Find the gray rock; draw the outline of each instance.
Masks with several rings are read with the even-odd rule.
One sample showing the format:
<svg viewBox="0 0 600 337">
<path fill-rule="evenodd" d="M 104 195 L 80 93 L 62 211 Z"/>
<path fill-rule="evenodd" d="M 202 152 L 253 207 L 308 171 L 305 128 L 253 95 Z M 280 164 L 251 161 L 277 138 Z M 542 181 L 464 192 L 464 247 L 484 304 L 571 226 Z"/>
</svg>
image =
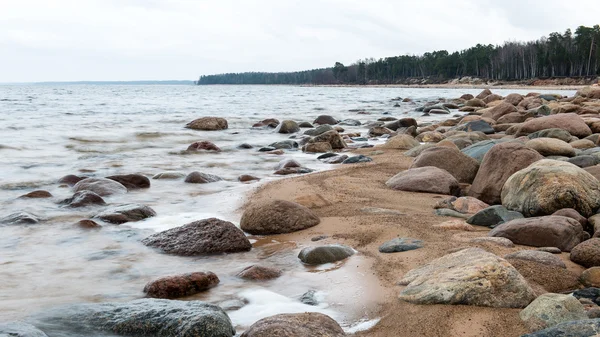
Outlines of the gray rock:
<svg viewBox="0 0 600 337">
<path fill-rule="evenodd" d="M 353 119 L 345 119 L 340 122 L 339 125 L 346 126 L 360 126 L 362 123 L 360 121 Z"/>
<path fill-rule="evenodd" d="M 248 328 L 240 337 L 335 337 L 347 336 L 337 322 L 328 316 L 320 313 L 312 312 L 295 314 L 281 314 L 261 319 Z"/>
<path fill-rule="evenodd" d="M 350 158 L 346 155 L 338 155 L 336 156 L 324 159 L 323 161 L 324 163 L 333 164 L 338 164 L 343 163 L 346 159 Z"/>
<path fill-rule="evenodd" d="M 485 134 L 492 134 L 496 133 L 492 126 L 488 123 L 482 120 L 477 120 L 479 121 L 473 121 L 463 124 L 456 128 L 456 130 L 469 132 L 478 131 L 482 132 Z"/>
<path fill-rule="evenodd" d="M 486 153 L 495 145 L 502 142 L 504 142 L 507 140 L 484 140 L 471 145 L 464 148 L 461 151 L 468 156 L 475 159 L 481 163 Z"/>
<path fill-rule="evenodd" d="M 184 181 L 187 183 L 199 184 L 210 183 L 219 181 L 223 180 L 223 179 L 215 175 L 194 171 L 187 175 Z"/>
<path fill-rule="evenodd" d="M 129 204 L 108 209 L 96 215 L 95 217 L 109 223 L 118 224 L 123 224 L 123 223 L 140 221 L 144 219 L 156 216 L 156 212 L 148 206 L 139 204 Z"/>
<path fill-rule="evenodd" d="M 467 223 L 472 225 L 483 226 L 493 228 L 498 225 L 512 220 L 517 219 L 523 218 L 522 214 L 514 211 L 510 211 L 501 205 L 494 205 L 482 210 L 471 217 L 467 219 Z"/>
<path fill-rule="evenodd" d="M 548 293 L 542 295 L 537 298 L 524 309 L 520 313 L 520 317 L 531 332 L 552 327 L 564 322 L 574 321 L 587 319 L 587 315 L 583 305 L 577 299 L 571 295 L 556 294 L 552 293 Z"/>
<path fill-rule="evenodd" d="M 570 133 L 567 131 L 562 129 L 556 128 L 549 128 L 551 129 L 547 129 L 538 131 L 532 133 L 527 136 L 529 139 L 544 138 L 554 138 L 559 139 L 563 141 L 568 142 L 570 141 L 572 137 Z"/>
<path fill-rule="evenodd" d="M 331 125 L 327 124 L 322 124 L 324 125 L 319 125 L 319 126 L 313 129 L 307 130 L 304 133 L 305 135 L 314 136 L 320 135 L 326 132 L 333 130 L 333 128 Z"/>
<path fill-rule="evenodd" d="M 566 269 L 566 265 L 560 258 L 555 255 L 551 253 L 537 250 L 523 250 L 521 251 L 515 252 L 504 256 L 504 258 L 508 260 L 513 259 L 531 261 L 547 265 L 554 266 Z"/>
<path fill-rule="evenodd" d="M 355 251 L 351 248 L 347 246 L 336 244 L 331 244 L 333 245 L 328 245 L 316 247 L 308 247 L 301 250 L 298 256 L 301 261 L 306 264 L 313 265 L 317 265 L 335 262 L 345 259 L 355 254 Z"/>
<path fill-rule="evenodd" d="M 273 143 L 269 145 L 269 148 L 278 149 L 297 149 L 299 146 L 298 142 L 297 142 L 293 140 L 283 140 L 285 141 L 281 141 Z"/>
<path fill-rule="evenodd" d="M 363 155 L 359 155 L 357 156 L 349 157 L 342 162 L 342 164 L 352 164 L 359 163 L 372 162 L 372 158 Z"/>
<path fill-rule="evenodd" d="M 529 334 L 524 335 L 521 337 L 592 337 L 597 336 L 600 331 L 600 319 L 583 319 L 585 320 L 574 321 L 561 323 L 552 327 Z"/>
<path fill-rule="evenodd" d="M 222 337 L 230 337 L 234 335 L 235 331 L 229 318 L 225 312 L 217 306 L 200 301 L 181 301 L 158 299 L 142 299 L 129 302 L 121 303 L 80 304 L 60 308 L 38 318 L 40 327 L 52 336 L 59 335 L 64 331 L 71 331 L 76 332 L 81 336 L 91 336 L 98 332 L 107 332 L 130 336 L 187 337 L 207 336 Z"/>
<path fill-rule="evenodd" d="M 435 209 L 434 212 L 435 215 L 441 216 L 456 217 L 454 218 L 469 219 L 471 216 L 469 214 L 465 214 L 449 209 Z"/>
<path fill-rule="evenodd" d="M 73 188 L 74 192 L 78 192 L 86 190 L 93 192 L 97 194 L 102 197 L 107 196 L 119 194 L 123 194 L 127 193 L 127 188 L 120 183 L 110 179 L 104 178 L 87 178 L 82 180 L 75 184 Z"/>
<path fill-rule="evenodd" d="M 396 238 L 382 244 L 379 248 L 379 252 L 384 253 L 389 253 L 402 252 L 419 249 L 423 247 L 423 242 L 424 241 L 410 238 Z"/>
<path fill-rule="evenodd" d="M 163 180 L 175 180 L 183 178 L 187 175 L 186 174 L 182 172 L 172 171 L 168 172 L 162 172 L 157 174 L 152 177 L 152 179 Z"/>
<path fill-rule="evenodd" d="M 593 166 L 598 164 L 598 159 L 595 157 L 591 155 L 583 155 L 574 157 L 568 159 L 567 162 L 571 163 L 579 167 L 583 168 Z"/>
<path fill-rule="evenodd" d="M 0 337 L 48 337 L 44 332 L 38 329 L 34 326 L 30 324 L 22 322 L 9 322 L 7 323 L 0 323 Z"/>
<path fill-rule="evenodd" d="M 288 120 L 284 120 L 279 124 L 275 130 L 276 132 L 284 134 L 288 134 L 298 132 L 300 131 L 300 127 L 298 125 L 295 121 Z"/>
<path fill-rule="evenodd" d="M 63 205 L 74 208 L 83 207 L 94 205 L 104 205 L 106 204 L 103 198 L 97 194 L 90 191 L 85 190 L 83 191 L 77 192 L 70 198 L 64 200 L 60 203 Z"/>
<path fill-rule="evenodd" d="M 309 290 L 300 297 L 300 302 L 301 302 L 308 305 L 315 306 L 319 304 L 319 302 L 316 297 L 316 291 L 314 290 Z"/>
<path fill-rule="evenodd" d="M 29 224 L 36 224 L 40 222 L 40 219 L 36 216 L 32 214 L 25 212 L 17 212 L 5 216 L 0 218 L 0 224 L 14 225 Z"/>
</svg>

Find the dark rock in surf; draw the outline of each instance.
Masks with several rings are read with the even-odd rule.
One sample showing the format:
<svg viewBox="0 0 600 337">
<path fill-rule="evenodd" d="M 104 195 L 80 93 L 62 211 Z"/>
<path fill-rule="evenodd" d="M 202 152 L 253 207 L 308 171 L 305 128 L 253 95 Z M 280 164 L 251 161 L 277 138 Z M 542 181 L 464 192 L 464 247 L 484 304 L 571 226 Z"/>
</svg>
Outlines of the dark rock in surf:
<svg viewBox="0 0 600 337">
<path fill-rule="evenodd" d="M 140 174 L 128 174 L 126 175 L 116 175 L 105 177 L 108 179 L 110 179 L 120 183 L 126 187 L 129 190 L 143 189 L 150 188 L 150 181 L 147 177 Z"/>
<path fill-rule="evenodd" d="M 102 212 L 96 215 L 95 217 L 109 223 L 116 224 L 121 224 L 129 222 L 134 222 L 144 220 L 144 219 L 156 216 L 156 212 L 151 208 L 147 206 L 138 204 L 130 204 L 112 208 Z"/>
<path fill-rule="evenodd" d="M 143 291 L 148 297 L 166 299 L 173 299 L 190 296 L 207 290 L 217 286 L 221 280 L 212 272 L 194 272 L 185 274 L 161 277 L 146 284 Z"/>
</svg>

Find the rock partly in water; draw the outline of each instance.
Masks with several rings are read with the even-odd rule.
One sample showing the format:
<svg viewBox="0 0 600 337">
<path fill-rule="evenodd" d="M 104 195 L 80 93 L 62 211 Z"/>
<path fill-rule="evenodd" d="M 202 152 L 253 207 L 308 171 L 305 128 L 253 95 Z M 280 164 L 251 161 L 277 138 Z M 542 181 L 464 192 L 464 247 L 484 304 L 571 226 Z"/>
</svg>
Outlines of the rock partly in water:
<svg viewBox="0 0 600 337">
<path fill-rule="evenodd" d="M 97 194 L 90 191 L 85 190 L 83 191 L 77 192 L 70 198 L 64 200 L 60 203 L 63 205 L 74 208 L 90 206 L 95 205 L 104 205 L 106 204 L 103 198 Z"/>
<path fill-rule="evenodd" d="M 322 264 L 331 263 L 343 260 L 355 254 L 355 251 L 351 248 L 347 246 L 336 244 L 331 244 L 333 245 L 328 245 L 316 247 L 308 247 L 301 250 L 298 257 L 303 263 L 310 265 L 318 265 Z"/>
<path fill-rule="evenodd" d="M 283 120 L 278 126 L 275 130 L 276 132 L 284 134 L 288 134 L 295 133 L 300 131 L 300 128 L 298 124 L 294 121 L 288 120 Z"/>
<path fill-rule="evenodd" d="M 512 265 L 502 258 L 478 248 L 469 248 L 437 259 L 425 265 L 408 272 L 400 283 L 407 286 L 400 294 L 400 299 L 417 304 L 461 304 L 494 307 L 517 308 L 523 308 L 536 298 L 534 292 L 527 282 Z"/>
<path fill-rule="evenodd" d="M 359 156 L 355 156 L 349 157 L 343 161 L 342 160 L 342 164 L 350 164 L 363 163 L 372 162 L 372 158 L 362 155 L 357 155 Z"/>
<path fill-rule="evenodd" d="M 336 337 L 347 336 L 337 322 L 328 316 L 320 313 L 312 312 L 295 314 L 281 314 L 265 318 L 258 321 L 248 328 L 240 337 Z"/>
<path fill-rule="evenodd" d="M 388 253 L 403 252 L 418 249 L 423 247 L 423 242 L 424 241 L 410 238 L 396 238 L 382 244 L 379 248 L 379 252 L 384 253 Z"/>
<path fill-rule="evenodd" d="M 75 184 L 73 188 L 74 192 L 86 191 L 90 191 L 95 193 L 102 197 L 107 196 L 127 193 L 127 188 L 120 183 L 110 179 L 104 178 L 87 178 L 82 180 Z"/>
<path fill-rule="evenodd" d="M 45 333 L 34 326 L 30 324 L 23 322 L 9 322 L 5 323 L 0 323 L 0 337 L 48 337 Z"/>
<path fill-rule="evenodd" d="M 536 331 L 552 327 L 564 322 L 574 321 L 588 319 L 583 305 L 574 297 L 571 295 L 548 293 L 542 295 L 537 298 L 524 309 L 520 312 L 519 316 L 530 331 Z"/>
<path fill-rule="evenodd" d="M 107 179 L 113 180 L 123 185 L 129 190 L 143 189 L 150 188 L 150 181 L 147 177 L 140 174 L 129 174 L 125 175 L 118 175 L 108 176 Z"/>
<path fill-rule="evenodd" d="M 269 267 L 258 265 L 254 265 L 247 267 L 237 274 L 238 277 L 249 280 L 261 281 L 265 280 L 269 280 L 277 278 L 282 275 L 282 270 L 273 267 Z"/>
<path fill-rule="evenodd" d="M 252 247 L 251 243 L 241 230 L 232 223 L 215 218 L 209 218 L 164 231 L 150 236 L 141 241 L 148 246 L 157 248 L 168 254 L 184 256 L 191 256 L 249 251 Z"/>
<path fill-rule="evenodd" d="M 221 280 L 212 272 L 194 272 L 180 275 L 165 276 L 147 283 L 143 290 L 146 295 L 153 298 L 172 299 L 190 296 L 217 286 Z"/>
<path fill-rule="evenodd" d="M 96 215 L 95 217 L 109 223 L 117 224 L 121 224 L 129 222 L 134 222 L 144 220 L 144 219 L 156 216 L 156 212 L 148 206 L 139 204 L 129 204 L 108 209 Z"/>
<path fill-rule="evenodd" d="M 175 180 L 185 178 L 186 174 L 182 172 L 173 171 L 169 171 L 171 172 L 162 172 L 157 174 L 152 177 L 152 179 L 161 180 Z"/>
<path fill-rule="evenodd" d="M 0 224 L 13 225 L 17 225 L 36 224 L 40 222 L 40 219 L 36 216 L 32 214 L 25 212 L 14 212 L 16 213 L 9 214 L 0 218 Z"/>
<path fill-rule="evenodd" d="M 218 146 L 213 143 L 209 141 L 198 141 L 200 142 L 195 142 L 188 146 L 187 151 L 199 152 L 203 151 L 210 152 L 220 152 L 222 151 Z"/>
<path fill-rule="evenodd" d="M 51 198 L 52 196 L 53 195 L 49 192 L 44 190 L 37 190 L 28 193 L 19 197 L 20 198 L 38 199 L 41 198 Z"/>
<path fill-rule="evenodd" d="M 215 175 L 214 175 L 195 171 L 188 174 L 183 182 L 197 184 L 202 184 L 215 182 L 220 181 L 223 179 Z"/>
<path fill-rule="evenodd" d="M 218 117 L 202 117 L 186 124 L 186 128 L 197 130 L 207 131 L 224 130 L 228 128 L 228 123 L 226 119 Z"/>
<path fill-rule="evenodd" d="M 240 228 L 248 233 L 258 235 L 267 235 L 289 233 L 316 226 L 320 221 L 319 217 L 311 210 L 299 204 L 282 200 L 274 200 L 269 202 L 256 204 L 250 204 L 242 216 L 240 223 Z"/>
</svg>

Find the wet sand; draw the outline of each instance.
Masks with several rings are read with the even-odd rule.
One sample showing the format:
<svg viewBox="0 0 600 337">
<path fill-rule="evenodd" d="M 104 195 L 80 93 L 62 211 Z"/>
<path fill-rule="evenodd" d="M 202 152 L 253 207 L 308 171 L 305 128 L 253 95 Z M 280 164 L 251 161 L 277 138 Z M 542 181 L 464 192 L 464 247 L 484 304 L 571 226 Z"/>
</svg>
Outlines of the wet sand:
<svg viewBox="0 0 600 337">
<path fill-rule="evenodd" d="M 528 332 L 518 316 L 520 310 L 456 305 L 417 305 L 400 301 L 397 297 L 402 288 L 396 284 L 406 272 L 441 256 L 468 247 L 479 247 L 500 256 L 529 247 L 508 248 L 489 243 L 480 244 L 468 243 L 469 238 L 487 236 L 488 229 L 479 226 L 475 232 L 451 231 L 431 227 L 454 218 L 435 216 L 432 207 L 446 196 L 431 194 L 396 191 L 386 187 L 385 182 L 392 176 L 409 167 L 412 159 L 403 155 L 403 151 L 386 149 L 383 154 L 373 155 L 374 149 L 361 149 L 353 152 L 372 156 L 374 162 L 355 165 L 341 165 L 334 170 L 280 180 L 264 184 L 250 196 L 249 202 L 278 199 L 301 202 L 316 212 L 321 218 L 321 223 L 313 228 L 290 234 L 273 236 L 275 240 L 296 241 L 300 247 L 336 243 L 348 245 L 358 250 L 360 256 L 366 257 L 366 262 L 356 268 L 350 257 L 343 268 L 355 268 L 354 276 L 358 278 L 371 274 L 375 278 L 364 278 L 364 286 L 372 295 L 370 303 L 363 303 L 363 314 L 371 319 L 380 317 L 381 321 L 371 330 L 360 332 L 355 336 L 518 336 Z M 382 254 L 378 252 L 379 245 L 396 237 L 406 237 L 424 240 L 425 247 L 414 251 L 390 254 Z M 561 255 L 570 270 L 582 269 L 569 261 L 567 253 Z M 312 243 L 311 237 L 327 235 L 327 239 Z M 538 286 L 540 292 L 546 292 Z"/>
</svg>

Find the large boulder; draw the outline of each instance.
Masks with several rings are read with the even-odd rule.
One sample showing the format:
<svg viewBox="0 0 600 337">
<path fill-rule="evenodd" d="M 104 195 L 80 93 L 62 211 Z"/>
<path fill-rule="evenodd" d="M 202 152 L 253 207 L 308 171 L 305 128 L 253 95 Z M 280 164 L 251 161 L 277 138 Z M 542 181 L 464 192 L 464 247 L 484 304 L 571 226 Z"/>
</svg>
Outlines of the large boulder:
<svg viewBox="0 0 600 337">
<path fill-rule="evenodd" d="M 587 97 L 585 98 L 596 99 L 600 99 L 600 87 L 596 86 L 589 86 L 581 89 L 576 92 L 576 96 Z"/>
<path fill-rule="evenodd" d="M 600 206 L 600 182 L 589 173 L 573 164 L 561 161 L 545 159 L 536 162 L 510 176 L 503 187 L 501 195 L 502 204 L 508 209 L 518 211 L 527 217 L 552 214 L 557 211 L 564 208 L 573 208 L 585 217 L 591 216 Z"/>
<path fill-rule="evenodd" d="M 510 176 L 516 172 L 543 158 L 540 154 L 520 143 L 514 142 L 507 142 L 494 145 L 485 155 L 475 178 L 468 192 L 469 195 L 489 204 L 499 204 L 501 201 L 501 194 L 503 186 Z"/>
<path fill-rule="evenodd" d="M 103 198 L 97 194 L 91 191 L 83 190 L 84 191 L 77 192 L 70 198 L 61 201 L 61 204 L 67 206 L 65 207 L 70 207 L 74 208 L 83 207 L 94 205 L 104 205 L 106 204 Z"/>
<path fill-rule="evenodd" d="M 587 268 L 600 266 L 600 238 L 592 238 L 581 243 L 576 246 L 571 250 L 570 259 L 574 262 L 583 266 Z"/>
<path fill-rule="evenodd" d="M 261 319 L 248 328 L 240 337 L 335 337 L 347 336 L 337 322 L 328 316 L 320 313 L 312 312 L 295 314 L 281 314 Z"/>
<path fill-rule="evenodd" d="M 168 254 L 184 256 L 191 256 L 249 251 L 252 247 L 248 239 L 240 229 L 236 227 L 233 223 L 214 218 L 210 218 L 191 223 L 164 231 L 150 236 L 141 241 L 142 243 L 150 247 L 157 248 Z"/>
<path fill-rule="evenodd" d="M 101 332 L 127 336 L 187 337 L 207 336 L 216 337 L 232 337 L 236 333 L 227 314 L 220 307 L 200 301 L 178 301 L 162 299 L 141 299 L 128 302 L 98 303 L 72 305 L 56 309 L 40 316 L 35 324 L 52 336 L 94 336 Z M 65 330 L 76 334 L 64 334 Z"/>
<path fill-rule="evenodd" d="M 420 145 L 419 141 L 409 135 L 398 135 L 388 139 L 385 143 L 378 146 L 378 147 L 386 149 L 398 149 L 407 150 L 411 149 Z"/>
<path fill-rule="evenodd" d="M 570 251 L 582 241 L 584 237 L 583 228 L 579 222 L 571 218 L 560 216 L 544 216 L 542 217 L 516 219 L 499 225 L 489 232 L 489 236 L 494 237 L 503 237 L 511 240 L 516 244 L 538 247 L 556 247 L 564 251 Z"/>
<path fill-rule="evenodd" d="M 87 178 L 82 180 L 75 184 L 73 188 L 74 192 L 86 191 L 90 191 L 95 193 L 100 196 L 107 196 L 127 193 L 127 188 L 120 183 L 110 179 L 104 178 Z"/>
<path fill-rule="evenodd" d="M 190 129 L 207 131 L 224 130 L 228 128 L 228 123 L 226 119 L 218 117 L 203 117 L 192 121 L 188 123 L 185 127 Z"/>
<path fill-rule="evenodd" d="M 213 272 L 194 272 L 185 274 L 168 276 L 162 277 L 147 283 L 143 290 L 144 293 L 149 297 L 155 298 L 172 299 L 189 296 L 205 291 L 218 285 L 220 281 L 218 277 Z"/>
<path fill-rule="evenodd" d="M 521 95 L 516 93 L 512 93 L 512 94 L 507 95 L 504 99 L 505 102 L 513 105 L 516 106 L 525 98 Z"/>
<path fill-rule="evenodd" d="M 150 181 L 147 177 L 140 174 L 129 174 L 125 175 L 118 175 L 108 176 L 107 179 L 110 179 L 120 183 L 124 186 L 129 190 L 133 190 L 140 189 L 150 188 Z"/>
<path fill-rule="evenodd" d="M 0 323 L 0 337 L 48 337 L 45 333 L 34 326 L 30 324 L 23 322 L 9 322 L 5 323 Z"/>
<path fill-rule="evenodd" d="M 108 209 L 96 215 L 95 217 L 109 223 L 117 224 L 121 224 L 129 222 L 134 222 L 144 220 L 144 219 L 156 216 L 156 212 L 148 206 L 139 204 L 129 204 Z"/>
<path fill-rule="evenodd" d="M 479 112 L 483 118 L 491 118 L 495 120 L 497 120 L 501 117 L 510 113 L 518 111 L 517 110 L 517 109 L 514 105 L 507 103 L 503 102 L 493 107 L 481 110 Z"/>
<path fill-rule="evenodd" d="M 574 321 L 587 319 L 587 315 L 584 306 L 576 298 L 571 295 L 567 295 L 551 293 L 541 295 L 537 298 L 524 309 L 520 312 L 519 316 L 530 331 L 536 331 L 554 326 L 564 322 Z"/>
<path fill-rule="evenodd" d="M 355 251 L 351 248 L 347 246 L 337 244 L 328 245 L 315 247 L 308 247 L 301 250 L 298 257 L 303 263 L 310 265 L 317 265 L 335 262 L 345 259 L 355 254 Z"/>
<path fill-rule="evenodd" d="M 460 151 L 472 158 L 476 159 L 478 162 L 482 162 L 485 155 L 491 148 L 500 143 L 506 142 L 506 140 L 484 140 L 468 146 L 464 148 Z"/>
<path fill-rule="evenodd" d="M 448 171 L 451 174 L 461 183 L 471 183 L 474 179 L 479 168 L 479 163 L 474 159 L 455 149 L 444 147 L 436 147 L 423 151 L 419 156 L 415 158 L 410 168 L 416 168 L 432 166 Z"/>
<path fill-rule="evenodd" d="M 400 282 L 405 288 L 400 294 L 400 299 L 417 304 L 461 304 L 492 307 L 523 308 L 536 298 L 532 289 L 518 271 L 505 260 L 482 249 L 476 248 L 468 248 L 455 253 L 444 256 L 416 269 L 409 271 Z"/>
<path fill-rule="evenodd" d="M 327 115 L 319 115 L 313 122 L 313 124 L 326 125 L 333 125 L 338 124 L 338 120 L 335 118 L 331 116 Z"/>
<path fill-rule="evenodd" d="M 597 337 L 600 330 L 600 319 L 583 319 L 581 320 L 564 322 L 546 329 L 521 336 L 522 337 Z"/>
<path fill-rule="evenodd" d="M 437 194 L 458 195 L 460 192 L 460 187 L 458 181 L 451 174 L 444 170 L 432 166 L 427 167 L 413 168 L 399 173 L 387 181 L 386 185 L 391 188 L 397 190 L 413 192 L 435 193 Z"/>
<path fill-rule="evenodd" d="M 319 217 L 311 210 L 299 204 L 283 200 L 274 200 L 264 203 L 254 203 L 249 205 L 243 214 L 240 223 L 240 228 L 248 233 L 258 235 L 265 235 L 289 233 L 316 226 L 320 221 Z"/>
<path fill-rule="evenodd" d="M 545 129 L 556 128 L 562 129 L 567 131 L 572 135 L 580 138 L 584 138 L 592 134 L 591 129 L 587 126 L 585 122 L 579 115 L 572 113 L 567 113 L 563 114 L 553 115 L 532 119 L 522 124 L 518 127 L 515 135 L 516 137 L 528 135 L 528 134 Z"/>
<path fill-rule="evenodd" d="M 468 224 L 488 227 L 493 228 L 500 224 L 516 219 L 524 218 L 522 214 L 518 212 L 510 211 L 501 205 L 495 205 L 484 209 L 478 212 L 471 217 L 466 220 Z"/>
<path fill-rule="evenodd" d="M 575 156 L 575 149 L 569 144 L 561 140 L 553 138 L 535 138 L 525 143 L 526 146 L 533 149 L 539 153 L 544 156 L 562 156 L 571 157 Z"/>
<path fill-rule="evenodd" d="M 538 131 L 537 131 L 526 136 L 530 139 L 543 138 L 552 138 L 559 139 L 565 142 L 569 142 L 572 138 L 573 137 L 568 131 L 558 128 L 549 128 L 551 129 L 546 129 Z"/>
<path fill-rule="evenodd" d="M 295 133 L 300 131 L 300 127 L 299 126 L 295 121 L 289 120 L 283 120 L 278 126 L 275 131 L 279 133 L 286 134 Z"/>
<path fill-rule="evenodd" d="M 312 138 L 309 141 L 309 143 L 317 143 L 326 142 L 330 144 L 333 149 L 342 149 L 347 147 L 345 142 L 338 132 L 334 130 L 330 130 Z"/>
</svg>

